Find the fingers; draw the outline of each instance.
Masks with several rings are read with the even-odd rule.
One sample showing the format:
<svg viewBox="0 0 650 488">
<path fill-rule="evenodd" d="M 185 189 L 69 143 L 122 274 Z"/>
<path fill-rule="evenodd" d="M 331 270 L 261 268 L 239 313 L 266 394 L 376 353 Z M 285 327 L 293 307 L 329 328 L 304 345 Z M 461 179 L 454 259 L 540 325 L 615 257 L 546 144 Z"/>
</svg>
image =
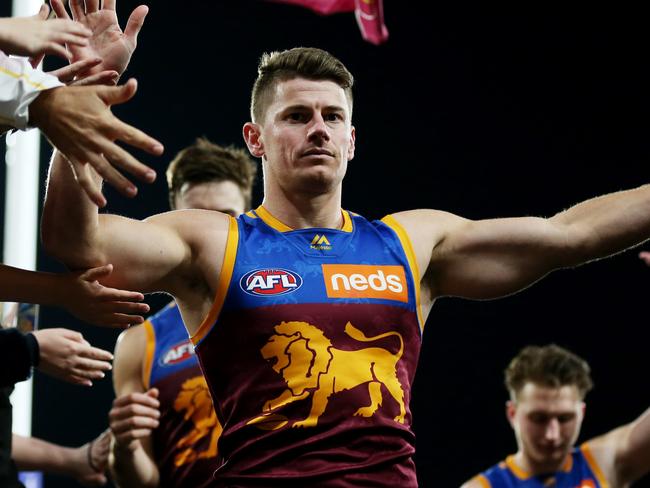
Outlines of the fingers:
<svg viewBox="0 0 650 488">
<path fill-rule="evenodd" d="M 115 0 L 104 0 L 103 3 L 103 9 L 108 10 L 115 10 Z"/>
<path fill-rule="evenodd" d="M 131 14 L 127 22 L 124 32 L 125 36 L 132 42 L 134 46 L 137 44 L 137 38 L 140 31 L 143 25 L 149 10 L 147 6 L 141 5 L 134 10 Z"/>
<path fill-rule="evenodd" d="M 69 84 L 72 86 L 81 86 L 98 85 L 115 86 L 119 78 L 119 74 L 115 71 L 110 70 L 106 70 L 99 73 L 88 76 L 74 81 Z"/>
<path fill-rule="evenodd" d="M 116 87 L 107 87 L 97 93 L 101 100 L 108 105 L 112 105 L 124 103 L 132 98 L 135 94 L 137 90 L 137 82 L 133 77 L 124 84 Z"/>
<path fill-rule="evenodd" d="M 98 11 L 99 9 L 99 0 L 86 0 L 86 15 L 89 15 Z"/>
<path fill-rule="evenodd" d="M 113 264 L 107 264 L 102 266 L 88 269 L 78 277 L 83 280 L 92 282 L 107 277 L 112 273 L 113 269 Z"/>
<path fill-rule="evenodd" d="M 89 346 L 84 350 L 80 351 L 79 355 L 81 360 L 80 364 L 88 365 L 90 367 L 100 369 L 105 371 L 112 369 L 110 362 L 113 358 L 113 355 L 109 352 L 95 347 Z"/>
<path fill-rule="evenodd" d="M 137 188 L 126 178 L 114 168 L 112 164 L 123 165 L 117 161 L 120 157 L 115 154 L 126 155 L 125 158 L 132 158 L 128 153 L 112 143 L 105 143 L 102 150 L 103 154 L 91 159 L 89 163 L 92 167 L 106 182 L 110 184 L 126 197 L 134 197 L 137 193 Z M 103 200 L 105 206 L 105 199 L 95 187 L 93 182 L 92 189 L 95 194 L 93 196 L 89 195 L 93 201 L 98 195 Z M 86 191 L 85 181 L 79 179 L 80 184 Z M 105 158 L 107 152 L 110 164 Z"/>
<path fill-rule="evenodd" d="M 69 15 L 63 4 L 62 0 L 51 0 L 51 2 L 52 8 L 56 15 L 58 19 L 64 19 L 71 20 Z"/>
<path fill-rule="evenodd" d="M 69 4 L 72 14 L 72 18 L 75 20 L 79 20 L 84 18 L 86 14 L 85 13 L 85 6 L 83 0 L 70 0 Z"/>
<path fill-rule="evenodd" d="M 102 62 L 101 58 L 92 58 L 78 61 L 66 66 L 50 72 L 48 73 L 57 77 L 61 81 L 65 83 L 69 82 L 76 76 L 87 71 Z"/>
<path fill-rule="evenodd" d="M 40 8 L 38 13 L 36 17 L 42 20 L 46 20 L 48 17 L 50 10 L 49 6 L 45 3 L 43 3 Z"/>
<path fill-rule="evenodd" d="M 75 179 L 93 203 L 97 205 L 99 208 L 103 208 L 107 203 L 100 189 L 89 172 L 86 163 L 80 163 L 70 155 L 66 154 Z M 99 155 L 92 154 L 92 157 L 98 166 L 104 159 Z"/>
</svg>

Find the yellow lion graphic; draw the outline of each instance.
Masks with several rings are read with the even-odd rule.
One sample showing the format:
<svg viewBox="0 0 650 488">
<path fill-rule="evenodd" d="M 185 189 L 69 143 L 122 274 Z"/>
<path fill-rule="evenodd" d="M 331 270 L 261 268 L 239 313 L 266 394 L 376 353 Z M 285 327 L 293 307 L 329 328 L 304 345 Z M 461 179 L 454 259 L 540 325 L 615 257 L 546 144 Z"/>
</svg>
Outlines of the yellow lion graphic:
<svg viewBox="0 0 650 488">
<path fill-rule="evenodd" d="M 248 422 L 248 424 L 268 425 L 267 420 L 271 417 L 281 417 L 274 413 L 283 406 L 312 396 L 312 405 L 309 415 L 306 419 L 294 422 L 292 427 L 308 427 L 317 425 L 319 417 L 325 412 L 330 395 L 367 383 L 370 400 L 370 405 L 360 407 L 353 415 L 367 417 L 372 416 L 382 404 L 382 383 L 400 406 L 400 414 L 393 419 L 400 423 L 404 423 L 405 414 L 404 393 L 397 376 L 396 366 L 402 355 L 404 346 L 402 336 L 396 332 L 389 332 L 372 337 L 367 337 L 349 322 L 345 325 L 345 333 L 354 340 L 361 342 L 370 342 L 394 335 L 400 339 L 400 350 L 395 354 L 383 348 L 371 347 L 351 351 L 334 348 L 331 342 L 319 328 L 306 322 L 290 321 L 275 326 L 275 333 L 261 349 L 262 356 L 269 361 L 274 360 L 273 369 L 282 376 L 288 386 L 279 396 L 266 402 L 263 407 L 263 413 Z M 279 422 L 275 428 L 283 426 L 286 422 Z"/>
<path fill-rule="evenodd" d="M 198 459 L 211 458 L 217 456 L 217 441 L 222 431 L 222 427 L 216 416 L 206 381 L 203 376 L 196 376 L 184 382 L 174 404 L 174 409 L 179 412 L 184 412 L 184 421 L 191 421 L 193 425 L 192 431 L 177 442 L 176 448 L 182 451 L 175 456 L 175 463 L 177 467 L 194 461 Z M 201 452 L 195 451 L 194 447 L 197 442 L 209 435 L 211 436 L 208 448 Z"/>
</svg>

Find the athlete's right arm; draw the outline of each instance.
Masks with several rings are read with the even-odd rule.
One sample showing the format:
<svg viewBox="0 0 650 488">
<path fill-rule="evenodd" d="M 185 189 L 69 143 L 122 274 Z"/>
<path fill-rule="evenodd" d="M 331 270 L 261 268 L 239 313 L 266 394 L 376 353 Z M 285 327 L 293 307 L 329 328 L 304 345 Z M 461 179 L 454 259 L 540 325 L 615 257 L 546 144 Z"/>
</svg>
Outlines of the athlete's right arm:
<svg viewBox="0 0 650 488">
<path fill-rule="evenodd" d="M 219 270 L 214 268 L 214 262 L 221 263 L 213 252 L 218 252 L 228 232 L 228 218 L 216 212 L 198 211 L 170 212 L 154 216 L 143 221 L 137 221 L 114 215 L 99 214 L 97 205 L 93 204 L 75 180 L 75 176 L 64 158 L 57 153 L 53 158 L 49 176 L 41 229 L 43 242 L 47 251 L 72 269 L 84 269 L 109 262 L 114 265 L 114 272 L 103 284 L 118 288 L 128 284 L 126 288 L 144 292 L 165 291 L 175 295 L 181 289 L 187 289 L 188 283 L 202 282 L 202 277 L 217 278 Z M 101 184 L 100 179 L 92 168 L 86 167 L 87 174 L 77 174 L 76 178 L 92 178 L 97 185 Z M 187 212 L 192 212 L 190 219 Z"/>
<path fill-rule="evenodd" d="M 160 414 L 158 409 L 157 390 L 145 391 L 142 374 L 146 343 L 144 326 L 136 326 L 122 333 L 116 344 L 113 376 L 116 399 L 109 414 L 109 422 L 113 437 L 109 462 L 110 471 L 115 482 L 121 488 L 134 488 L 139 487 L 152 488 L 159 486 L 159 471 L 154 460 L 151 433 L 153 429 L 157 427 Z"/>
</svg>

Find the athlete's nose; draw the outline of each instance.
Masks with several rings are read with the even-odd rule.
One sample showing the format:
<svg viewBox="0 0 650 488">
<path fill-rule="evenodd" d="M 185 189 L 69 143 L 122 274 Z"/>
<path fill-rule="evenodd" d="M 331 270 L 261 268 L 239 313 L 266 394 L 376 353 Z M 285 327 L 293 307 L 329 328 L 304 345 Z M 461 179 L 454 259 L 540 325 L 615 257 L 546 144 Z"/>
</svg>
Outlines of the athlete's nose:
<svg viewBox="0 0 650 488">
<path fill-rule="evenodd" d="M 330 139 L 329 129 L 323 117 L 319 112 L 312 119 L 308 131 L 308 140 L 312 142 L 315 140 L 329 141 Z"/>
<path fill-rule="evenodd" d="M 545 439 L 552 441 L 559 439 L 560 433 L 560 424 L 557 418 L 552 418 L 548 423 L 546 427 L 545 434 Z"/>
</svg>

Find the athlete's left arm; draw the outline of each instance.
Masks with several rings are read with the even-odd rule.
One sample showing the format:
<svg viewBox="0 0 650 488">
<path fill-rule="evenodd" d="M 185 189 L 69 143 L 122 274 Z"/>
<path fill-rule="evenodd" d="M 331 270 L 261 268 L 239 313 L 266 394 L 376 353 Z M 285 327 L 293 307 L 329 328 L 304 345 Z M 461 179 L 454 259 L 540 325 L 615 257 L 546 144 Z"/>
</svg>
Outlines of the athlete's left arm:
<svg viewBox="0 0 650 488">
<path fill-rule="evenodd" d="M 588 448 L 599 467 L 612 486 L 627 486 L 650 472 L 650 408 L 634 421 L 615 429 L 586 443 Z"/>
<path fill-rule="evenodd" d="M 624 250 L 641 242 L 650 237 L 650 184 L 636 189 L 609 194 L 588 200 L 546 219 L 530 217 L 496 219 L 473 221 L 448 213 L 432 210 L 415 210 L 393 215 L 406 231 L 412 242 L 425 288 L 429 289 L 432 297 L 450 295 L 478 299 L 494 298 L 513 293 L 531 284 L 551 271 L 560 268 L 574 266 Z"/>
</svg>

